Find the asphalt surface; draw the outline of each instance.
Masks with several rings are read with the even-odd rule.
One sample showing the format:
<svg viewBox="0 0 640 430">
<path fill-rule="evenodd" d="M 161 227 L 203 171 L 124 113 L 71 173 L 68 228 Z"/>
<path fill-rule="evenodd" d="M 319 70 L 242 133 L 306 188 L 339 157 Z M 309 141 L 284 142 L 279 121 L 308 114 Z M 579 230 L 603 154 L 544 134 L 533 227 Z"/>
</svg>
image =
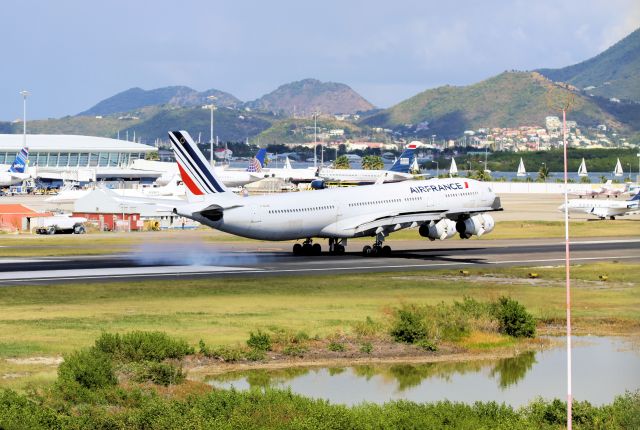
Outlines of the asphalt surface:
<svg viewBox="0 0 640 430">
<path fill-rule="evenodd" d="M 148 248 L 131 253 L 93 256 L 15 258 L 0 258 L 0 286 L 78 282 L 135 281 L 149 279 L 183 279 L 229 277 L 301 275 L 320 275 L 345 273 L 447 269 L 459 269 L 488 266 L 550 266 L 564 264 L 564 242 L 556 239 L 516 240 L 431 242 L 418 240 L 389 242 L 396 250 L 388 257 L 363 257 L 358 251 L 366 242 L 351 242 L 345 255 L 335 256 L 324 253 L 319 256 L 292 256 L 289 243 L 266 244 L 262 242 L 246 242 L 239 244 L 178 244 L 162 249 Z M 640 239 L 589 239 L 571 242 L 571 259 L 573 263 L 582 263 L 613 260 L 640 263 Z"/>
</svg>

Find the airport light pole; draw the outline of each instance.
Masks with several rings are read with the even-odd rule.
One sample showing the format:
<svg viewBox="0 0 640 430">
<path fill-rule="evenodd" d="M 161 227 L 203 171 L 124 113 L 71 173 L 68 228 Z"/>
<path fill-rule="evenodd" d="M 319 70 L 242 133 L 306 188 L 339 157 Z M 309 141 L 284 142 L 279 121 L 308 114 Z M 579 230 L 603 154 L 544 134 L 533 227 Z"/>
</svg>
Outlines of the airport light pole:
<svg viewBox="0 0 640 430">
<path fill-rule="evenodd" d="M 316 110 L 313 114 L 314 118 L 314 168 L 317 168 L 317 157 L 316 153 L 317 145 L 317 121 L 318 113 Z"/>
<path fill-rule="evenodd" d="M 22 90 L 20 93 L 23 97 L 23 147 L 26 147 L 26 103 L 27 97 L 30 93 L 26 90 Z"/>
<path fill-rule="evenodd" d="M 575 96 L 571 93 L 562 94 L 556 91 L 550 90 L 547 94 L 547 105 L 550 110 L 562 112 L 564 177 L 564 213 L 565 235 L 565 267 L 566 289 L 566 340 L 567 362 L 567 430 L 572 430 L 572 403 L 573 399 L 572 392 L 572 357 L 571 324 L 571 293 L 570 270 L 570 254 L 568 200 L 568 172 L 567 149 L 567 137 L 566 114 L 573 107 L 575 100 Z"/>
<path fill-rule="evenodd" d="M 210 164 L 213 165 L 213 141 L 214 143 L 213 134 L 213 113 L 215 109 L 215 105 L 214 103 L 216 99 L 217 101 L 217 97 L 213 95 L 211 95 L 206 98 L 210 101 L 210 106 L 209 104 L 210 110 Z"/>
</svg>

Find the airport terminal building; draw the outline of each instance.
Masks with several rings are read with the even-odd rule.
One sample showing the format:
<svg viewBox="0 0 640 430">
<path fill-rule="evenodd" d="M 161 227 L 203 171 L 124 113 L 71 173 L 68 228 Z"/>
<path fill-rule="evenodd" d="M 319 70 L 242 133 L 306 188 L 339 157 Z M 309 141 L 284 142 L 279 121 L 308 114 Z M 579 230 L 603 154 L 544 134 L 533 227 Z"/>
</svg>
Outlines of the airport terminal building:
<svg viewBox="0 0 640 430">
<path fill-rule="evenodd" d="M 99 137 L 75 135 L 61 135 L 27 134 L 26 139 L 26 144 L 29 149 L 29 166 L 42 168 L 65 169 L 81 168 L 126 167 L 136 159 L 144 159 L 146 154 L 156 151 L 155 147 L 130 141 Z M 0 134 L 0 165 L 12 163 L 23 144 L 23 134 Z"/>
</svg>

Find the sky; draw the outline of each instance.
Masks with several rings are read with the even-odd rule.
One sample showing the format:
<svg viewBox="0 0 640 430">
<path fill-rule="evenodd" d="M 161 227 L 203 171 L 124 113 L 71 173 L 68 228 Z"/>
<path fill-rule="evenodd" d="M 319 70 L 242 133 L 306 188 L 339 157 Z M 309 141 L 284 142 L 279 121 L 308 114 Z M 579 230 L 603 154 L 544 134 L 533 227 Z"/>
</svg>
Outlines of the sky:
<svg viewBox="0 0 640 430">
<path fill-rule="evenodd" d="M 507 70 L 529 70 L 545 67 L 562 67 L 589 59 L 640 27 L 640 0 L 540 0 L 536 1 L 326 0 L 320 1 L 286 0 L 256 1 L 220 0 L 116 0 L 100 1 L 74 0 L 4 0 L 2 6 L 0 81 L 0 121 L 22 118 L 22 89 L 28 89 L 27 118 L 41 119 L 75 115 L 104 99 L 134 86 L 149 89 L 172 85 L 185 85 L 200 91 L 213 88 L 231 93 L 244 101 L 256 99 L 286 83 L 307 78 L 346 83 L 377 107 L 388 107 L 427 89 L 443 85 L 469 85 Z"/>
</svg>

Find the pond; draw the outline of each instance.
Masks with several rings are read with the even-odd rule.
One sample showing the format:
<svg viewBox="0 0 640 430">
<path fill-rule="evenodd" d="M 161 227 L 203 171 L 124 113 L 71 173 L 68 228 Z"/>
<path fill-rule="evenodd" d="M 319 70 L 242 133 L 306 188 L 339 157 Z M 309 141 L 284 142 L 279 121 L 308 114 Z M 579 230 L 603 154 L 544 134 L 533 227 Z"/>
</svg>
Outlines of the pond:
<svg viewBox="0 0 640 430">
<path fill-rule="evenodd" d="M 277 370 L 255 370 L 211 376 L 206 379 L 207 383 L 220 388 L 234 388 L 240 390 L 271 387 L 288 389 L 303 396 L 326 399 L 333 403 L 352 405 L 364 402 L 380 403 L 402 399 L 418 402 L 432 402 L 446 399 L 459 402 L 490 401 L 504 402 L 515 407 L 525 405 L 537 397 L 566 399 L 566 347 L 558 347 L 539 352 L 529 351 L 512 358 L 493 360 L 415 364 L 368 365 L 347 367 L 318 368 L 292 368 Z M 640 346 L 638 339 L 588 336 L 573 338 L 573 391 L 575 399 L 588 401 L 597 405 L 611 402 L 617 394 L 640 389 Z"/>
</svg>

